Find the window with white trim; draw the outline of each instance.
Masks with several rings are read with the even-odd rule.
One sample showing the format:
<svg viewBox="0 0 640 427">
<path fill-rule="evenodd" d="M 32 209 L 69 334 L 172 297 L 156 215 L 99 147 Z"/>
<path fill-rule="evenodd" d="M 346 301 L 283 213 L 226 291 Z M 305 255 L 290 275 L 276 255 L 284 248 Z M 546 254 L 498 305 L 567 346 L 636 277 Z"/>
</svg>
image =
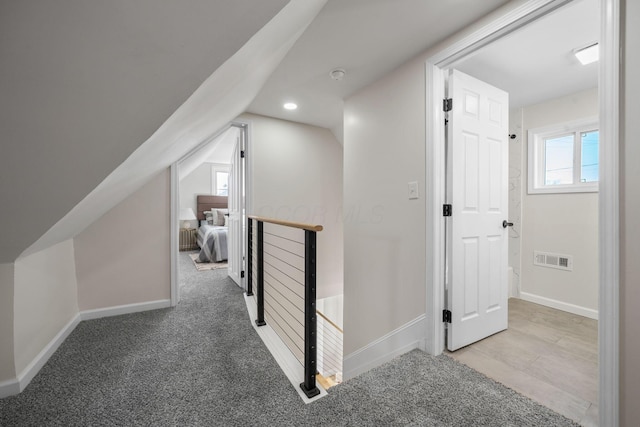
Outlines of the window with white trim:
<svg viewBox="0 0 640 427">
<path fill-rule="evenodd" d="M 599 133 L 597 117 L 583 120 L 560 124 L 543 128 L 533 129 L 528 132 L 528 190 L 529 194 L 545 193 L 598 192 L 599 168 Z"/>
<path fill-rule="evenodd" d="M 211 169 L 212 179 L 212 194 L 220 196 L 228 196 L 228 185 L 229 183 L 230 165 L 214 164 Z"/>
</svg>

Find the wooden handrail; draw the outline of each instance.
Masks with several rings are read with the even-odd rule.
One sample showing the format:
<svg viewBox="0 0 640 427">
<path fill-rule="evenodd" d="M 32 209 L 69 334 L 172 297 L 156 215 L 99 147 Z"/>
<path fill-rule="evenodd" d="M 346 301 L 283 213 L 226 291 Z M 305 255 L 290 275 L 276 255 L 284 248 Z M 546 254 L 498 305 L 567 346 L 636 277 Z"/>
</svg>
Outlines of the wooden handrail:
<svg viewBox="0 0 640 427">
<path fill-rule="evenodd" d="M 341 333 L 343 334 L 343 330 L 337 325 L 322 313 L 320 311 L 316 310 L 316 313 L 331 325 Z"/>
<path fill-rule="evenodd" d="M 258 221 L 280 225 L 295 228 L 311 231 L 319 232 L 323 230 L 323 225 L 315 225 L 288 221 L 270 218 L 263 217 L 252 215 L 248 215 L 247 217 Z"/>
</svg>

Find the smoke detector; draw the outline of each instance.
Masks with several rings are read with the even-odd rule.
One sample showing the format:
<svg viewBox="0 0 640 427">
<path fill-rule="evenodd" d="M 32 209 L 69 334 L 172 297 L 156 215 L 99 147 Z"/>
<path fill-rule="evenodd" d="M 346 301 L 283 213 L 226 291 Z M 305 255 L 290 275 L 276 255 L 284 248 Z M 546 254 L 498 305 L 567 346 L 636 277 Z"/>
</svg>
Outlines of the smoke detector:
<svg viewBox="0 0 640 427">
<path fill-rule="evenodd" d="M 345 70 L 341 68 L 339 68 L 332 70 L 330 73 L 330 75 L 333 80 L 340 81 L 345 77 L 346 73 L 346 71 Z"/>
</svg>

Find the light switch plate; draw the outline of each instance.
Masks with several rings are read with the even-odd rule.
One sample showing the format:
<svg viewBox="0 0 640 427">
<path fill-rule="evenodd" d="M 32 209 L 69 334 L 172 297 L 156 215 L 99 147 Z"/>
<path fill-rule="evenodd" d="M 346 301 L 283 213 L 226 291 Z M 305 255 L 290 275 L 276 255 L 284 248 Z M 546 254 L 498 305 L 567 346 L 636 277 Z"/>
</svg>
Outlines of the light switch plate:
<svg viewBox="0 0 640 427">
<path fill-rule="evenodd" d="M 413 199 L 417 199 L 419 198 L 418 187 L 418 183 L 414 181 L 415 182 L 409 182 L 408 185 L 408 197 L 410 200 Z"/>
</svg>

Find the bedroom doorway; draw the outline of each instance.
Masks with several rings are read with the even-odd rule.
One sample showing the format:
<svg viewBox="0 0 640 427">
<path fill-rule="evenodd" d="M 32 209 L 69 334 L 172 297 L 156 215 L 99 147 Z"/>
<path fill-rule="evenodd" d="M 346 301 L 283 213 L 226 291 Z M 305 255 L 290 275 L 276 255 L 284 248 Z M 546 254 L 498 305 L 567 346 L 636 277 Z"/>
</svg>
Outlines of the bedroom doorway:
<svg viewBox="0 0 640 427">
<path fill-rule="evenodd" d="M 232 122 L 171 166 L 171 302 L 174 307 L 180 300 L 180 287 L 186 276 L 182 270 L 187 269 L 191 273 L 191 267 L 199 271 L 224 268 L 232 280 L 244 290 L 245 213 L 250 196 L 248 175 L 250 169 L 248 165 L 249 124 L 244 122 Z M 216 210 L 224 217 L 222 225 L 217 221 L 215 225 L 217 235 L 223 232 L 223 239 L 211 237 L 212 231 L 201 228 L 206 221 L 202 206 L 199 202 L 207 198 L 216 200 Z M 218 259 L 220 255 L 224 255 L 224 260 Z M 220 200 L 224 200 L 224 206 L 220 205 Z"/>
</svg>

